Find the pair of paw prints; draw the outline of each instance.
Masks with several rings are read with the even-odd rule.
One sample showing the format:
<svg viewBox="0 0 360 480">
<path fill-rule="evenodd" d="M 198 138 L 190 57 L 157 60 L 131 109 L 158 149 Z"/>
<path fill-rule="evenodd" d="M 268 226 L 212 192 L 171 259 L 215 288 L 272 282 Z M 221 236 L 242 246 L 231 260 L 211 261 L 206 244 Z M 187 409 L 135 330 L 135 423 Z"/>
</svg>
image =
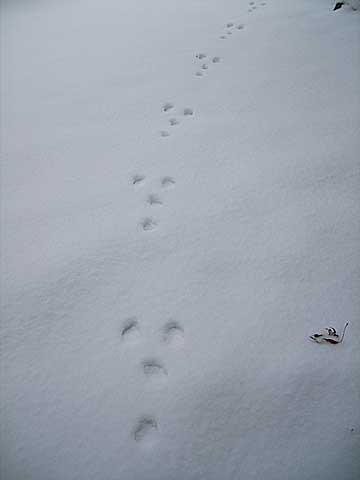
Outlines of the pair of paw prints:
<svg viewBox="0 0 360 480">
<path fill-rule="evenodd" d="M 174 127 L 179 126 L 181 122 L 178 116 L 172 116 L 167 120 L 169 127 Z M 162 112 L 165 113 L 174 112 L 175 106 L 172 102 L 166 102 L 162 107 Z M 189 117 L 194 115 L 194 111 L 193 109 L 189 107 L 185 107 L 180 111 L 180 115 L 184 117 Z M 170 131 L 168 130 L 161 130 L 159 135 L 163 138 L 169 137 L 170 135 Z"/>
<path fill-rule="evenodd" d="M 211 57 L 208 58 L 208 55 L 204 53 L 196 53 L 195 58 L 201 61 L 201 69 L 197 71 L 195 75 L 198 77 L 202 77 L 204 75 L 205 71 L 209 69 L 209 64 L 213 63 L 214 64 L 221 62 L 221 58 L 217 56 Z"/>
<path fill-rule="evenodd" d="M 164 205 L 164 202 L 161 196 L 157 193 L 149 193 L 146 198 L 146 204 L 151 207 L 158 207 Z M 150 231 L 155 230 L 157 226 L 157 222 L 152 216 L 147 216 L 141 220 L 140 225 L 143 231 Z M 169 189 L 175 186 L 176 182 L 174 178 L 170 176 L 165 176 L 160 178 L 160 187 L 163 189 Z M 141 186 L 146 183 L 146 179 L 145 175 L 137 174 L 132 177 L 131 181 L 132 185 L 137 186 Z"/>
<path fill-rule="evenodd" d="M 141 364 L 141 369 L 146 378 L 151 379 L 155 379 L 166 378 L 169 374 L 167 369 L 163 363 L 158 358 L 154 357 L 144 358 Z M 165 345 L 174 346 L 183 344 L 184 340 L 184 330 L 181 325 L 176 322 L 170 322 L 164 326 L 162 332 L 162 341 Z"/>
<path fill-rule="evenodd" d="M 165 177 L 161 177 L 160 182 L 161 187 L 167 188 L 172 186 L 176 184 L 175 179 L 169 176 L 163 176 Z M 145 175 L 134 175 L 131 180 L 132 185 L 141 185 L 145 183 L 146 179 Z"/>
<path fill-rule="evenodd" d="M 133 430 L 132 435 L 136 442 L 147 443 L 153 441 L 158 430 L 158 421 L 154 416 L 148 415 L 143 415 L 137 422 Z M 163 363 L 156 358 L 146 358 L 141 363 L 141 369 L 144 376 L 148 378 L 166 378 L 169 374 Z M 175 344 L 183 341 L 184 337 L 184 329 L 178 322 L 170 321 L 165 324 L 161 330 L 161 340 L 166 344 Z M 123 326 L 121 332 L 121 337 L 123 342 L 130 343 L 140 340 L 141 336 L 141 329 L 138 320 L 134 317 L 127 319 Z"/>
<path fill-rule="evenodd" d="M 257 9 L 255 8 L 257 8 L 255 3 L 254 1 L 250 1 L 248 5 L 249 9 L 248 7 L 248 12 L 252 12 L 253 11 Z"/>
<path fill-rule="evenodd" d="M 183 343 L 184 337 L 184 329 L 181 324 L 175 321 L 171 320 L 166 323 L 162 328 L 160 332 L 160 338 L 163 343 L 167 345 L 175 345 Z M 138 321 L 136 317 L 129 317 L 124 323 L 121 330 L 121 338 L 123 342 L 128 343 L 132 343 L 140 341 L 142 335 L 140 326 Z M 144 365 L 144 370 L 150 371 L 145 367 L 149 364 Z"/>
<path fill-rule="evenodd" d="M 242 24 L 237 24 L 236 26 L 234 22 L 228 22 L 225 26 L 225 33 L 221 34 L 219 38 L 223 40 L 227 39 L 227 38 L 233 34 L 233 31 L 239 30 L 243 30 L 244 29 L 244 25 Z"/>
<path fill-rule="evenodd" d="M 248 5 L 249 9 L 248 7 L 248 12 L 250 13 L 255 10 L 257 9 L 256 2 L 254 1 L 250 1 Z M 266 2 L 264 1 L 259 4 L 261 6 L 265 6 L 266 4 Z"/>
</svg>

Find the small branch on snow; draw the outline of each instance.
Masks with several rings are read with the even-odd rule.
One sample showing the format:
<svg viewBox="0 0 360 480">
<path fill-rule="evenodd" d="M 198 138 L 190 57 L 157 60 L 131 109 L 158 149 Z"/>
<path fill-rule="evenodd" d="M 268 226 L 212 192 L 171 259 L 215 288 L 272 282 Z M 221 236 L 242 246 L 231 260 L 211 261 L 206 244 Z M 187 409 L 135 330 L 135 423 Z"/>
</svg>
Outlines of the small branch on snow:
<svg viewBox="0 0 360 480">
<path fill-rule="evenodd" d="M 337 333 L 335 328 L 331 327 L 325 328 L 325 329 L 327 333 L 325 334 L 320 334 L 316 333 L 310 336 L 309 338 L 313 341 L 317 343 L 328 343 L 334 345 L 341 343 L 343 341 L 346 329 L 349 323 L 350 322 L 347 322 L 344 327 L 341 338 L 339 336 Z"/>
</svg>

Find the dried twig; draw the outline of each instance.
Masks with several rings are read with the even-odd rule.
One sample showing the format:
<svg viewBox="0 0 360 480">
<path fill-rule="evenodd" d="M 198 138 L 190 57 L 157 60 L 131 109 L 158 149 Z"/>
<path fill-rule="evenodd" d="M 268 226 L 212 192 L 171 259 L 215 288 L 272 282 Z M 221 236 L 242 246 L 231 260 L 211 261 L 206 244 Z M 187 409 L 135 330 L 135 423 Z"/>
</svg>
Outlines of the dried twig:
<svg viewBox="0 0 360 480">
<path fill-rule="evenodd" d="M 349 324 L 349 322 L 347 322 L 344 327 L 341 338 L 339 338 L 339 336 L 336 331 L 336 329 L 332 327 L 326 328 L 327 334 L 314 334 L 309 337 L 312 340 L 317 343 L 328 343 L 334 345 L 341 343 L 343 341 L 346 329 Z"/>
</svg>

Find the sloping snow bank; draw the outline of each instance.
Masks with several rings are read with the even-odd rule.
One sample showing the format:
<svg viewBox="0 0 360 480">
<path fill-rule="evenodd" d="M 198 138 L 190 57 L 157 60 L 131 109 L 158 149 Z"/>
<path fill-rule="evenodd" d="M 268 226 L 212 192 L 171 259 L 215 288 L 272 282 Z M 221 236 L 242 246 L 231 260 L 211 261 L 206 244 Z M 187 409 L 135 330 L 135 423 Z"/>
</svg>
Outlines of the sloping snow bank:
<svg viewBox="0 0 360 480">
<path fill-rule="evenodd" d="M 5 2 L 2 7 L 3 37 L 3 71 L 2 264 L 1 477 L 5 480 L 231 480 L 354 480 L 359 478 L 360 414 L 359 239 L 359 96 L 360 92 L 359 15 L 348 7 L 332 13 L 333 3 L 327 0 L 245 2 L 232 0 L 121 0 L 33 1 Z M 344 343 L 336 346 L 311 344 L 307 336 L 328 325 L 341 329 L 346 321 L 351 322 Z"/>
</svg>

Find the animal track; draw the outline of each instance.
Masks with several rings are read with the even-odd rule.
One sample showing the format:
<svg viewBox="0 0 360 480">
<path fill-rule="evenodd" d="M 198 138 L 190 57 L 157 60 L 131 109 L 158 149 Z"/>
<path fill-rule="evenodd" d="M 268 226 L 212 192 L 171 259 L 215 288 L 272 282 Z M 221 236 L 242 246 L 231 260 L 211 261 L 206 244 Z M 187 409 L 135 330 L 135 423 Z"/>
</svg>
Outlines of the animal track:
<svg viewBox="0 0 360 480">
<path fill-rule="evenodd" d="M 150 377 L 151 376 L 168 375 L 167 371 L 163 365 L 161 363 L 154 359 L 147 359 L 142 362 L 142 368 L 145 375 Z"/>
<path fill-rule="evenodd" d="M 142 229 L 145 231 L 151 231 L 155 229 L 157 225 L 156 221 L 153 219 L 149 217 L 146 217 L 141 223 Z"/>
<path fill-rule="evenodd" d="M 174 106 L 172 103 L 168 102 L 164 104 L 162 108 L 162 110 L 165 112 L 167 112 L 175 107 Z"/>
<path fill-rule="evenodd" d="M 132 183 L 133 185 L 137 185 L 141 183 L 145 180 L 145 176 L 141 175 L 134 175 L 132 178 Z"/>
<path fill-rule="evenodd" d="M 168 188 L 174 186 L 176 182 L 175 181 L 172 177 L 168 176 L 161 178 L 161 185 L 166 188 Z"/>
<path fill-rule="evenodd" d="M 132 432 L 133 437 L 136 442 L 151 445 L 158 428 L 156 417 L 145 415 L 140 417 Z M 141 367 L 144 375 L 150 379 L 165 379 L 168 375 L 167 369 L 164 366 L 157 358 L 146 358 L 141 363 Z M 164 326 L 162 330 L 162 338 L 165 343 L 174 345 L 179 344 L 183 341 L 184 333 L 183 327 L 177 321 L 169 321 Z M 121 331 L 122 338 L 125 338 L 138 331 L 138 323 L 135 317 L 131 317 L 125 322 Z M 168 179 L 172 177 L 164 177 Z"/>
<path fill-rule="evenodd" d="M 145 415 L 139 418 L 133 429 L 133 437 L 135 441 L 141 443 L 153 439 L 158 430 L 158 424 L 155 417 L 149 415 Z M 164 344 L 175 346 L 180 345 L 184 342 L 184 327 L 176 321 L 170 320 L 164 325 L 160 331 L 161 339 Z M 144 376 L 150 379 L 165 379 L 168 375 L 168 371 L 159 359 L 149 357 L 141 360 L 141 368 Z M 166 123 L 168 130 L 160 130 L 160 137 L 166 138 L 175 133 L 177 129 L 170 129 L 184 121 L 180 117 L 181 113 L 172 102 L 167 102 L 162 105 L 161 109 L 163 113 L 172 112 L 165 116 Z M 198 70 L 194 73 L 196 77 L 207 77 L 209 65 L 218 63 L 222 61 L 221 57 L 217 56 L 212 57 L 202 52 L 199 52 L 194 55 L 200 61 L 195 63 Z M 140 336 L 140 331 L 138 321 L 134 316 L 126 320 L 121 329 L 121 339 L 125 342 L 133 340 Z M 219 38 L 225 40 L 237 30 L 243 30 L 245 25 L 239 24 L 235 25 L 234 22 L 227 22 Z M 150 216 L 142 219 L 140 223 L 141 228 L 144 232 L 155 230 L 158 225 L 156 220 Z M 149 206 L 164 205 L 161 197 L 154 193 L 147 195 L 146 202 L 148 205 L 148 213 L 154 213 L 156 209 L 149 210 Z M 161 187 L 165 189 L 174 187 L 176 183 L 174 178 L 170 176 L 165 176 L 160 179 Z M 145 176 L 140 174 L 132 176 L 132 185 L 138 185 L 145 181 Z M 182 110 L 183 116 L 193 116 L 194 112 L 193 108 L 187 107 Z M 249 11 L 255 9 L 255 2 L 249 2 Z M 167 193 L 163 191 L 164 198 Z M 161 213 L 161 209 L 156 211 Z M 180 118 L 181 122 L 176 117 Z"/>
<path fill-rule="evenodd" d="M 148 204 L 153 205 L 162 205 L 163 203 L 159 196 L 155 194 L 150 194 L 148 197 L 147 202 Z"/>
<path fill-rule="evenodd" d="M 135 317 L 131 317 L 125 321 L 121 330 L 121 334 L 122 340 L 127 342 L 136 340 L 139 336 L 139 330 L 138 323 Z"/>
<path fill-rule="evenodd" d="M 178 344 L 182 342 L 184 335 L 184 330 L 183 328 L 178 322 L 174 321 L 168 321 L 163 328 L 163 340 L 165 343 L 172 344 Z"/>
<path fill-rule="evenodd" d="M 154 417 L 148 416 L 144 416 L 139 419 L 139 420 L 135 428 L 133 433 L 135 441 L 140 442 L 144 440 L 151 434 L 157 431 L 158 430 L 158 426 L 157 422 Z"/>
</svg>

